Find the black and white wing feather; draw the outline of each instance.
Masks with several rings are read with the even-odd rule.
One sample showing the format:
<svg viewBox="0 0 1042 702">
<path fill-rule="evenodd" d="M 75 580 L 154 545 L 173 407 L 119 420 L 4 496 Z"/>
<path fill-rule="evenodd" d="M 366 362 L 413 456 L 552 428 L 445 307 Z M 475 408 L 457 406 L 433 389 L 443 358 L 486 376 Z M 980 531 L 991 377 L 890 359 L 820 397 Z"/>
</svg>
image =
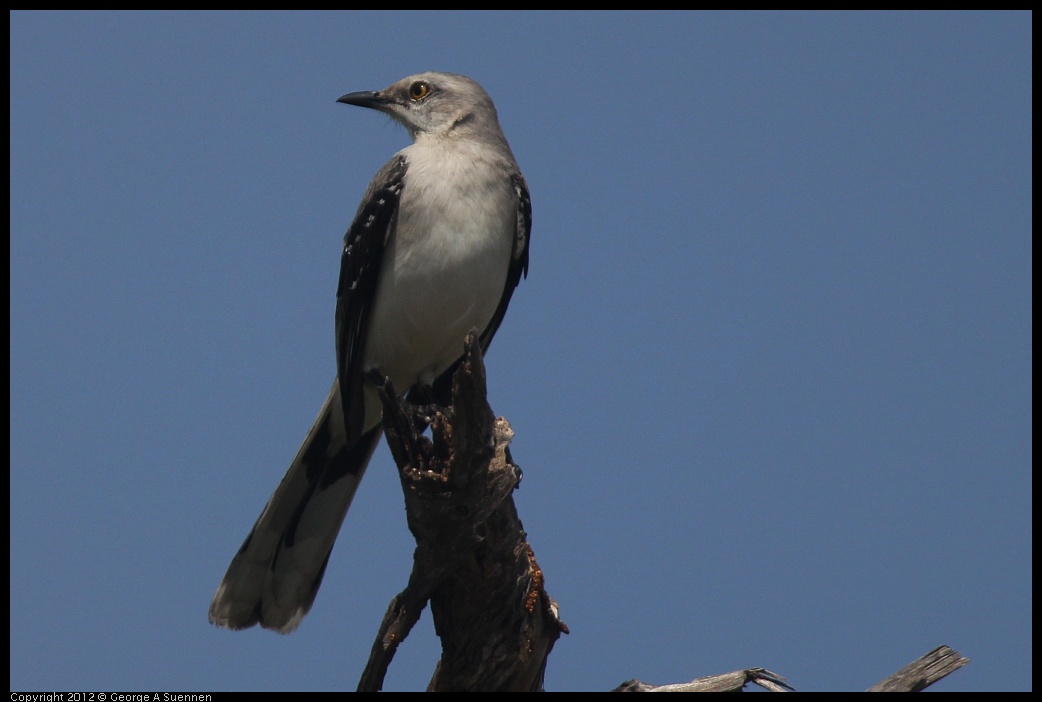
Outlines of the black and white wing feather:
<svg viewBox="0 0 1042 702">
<path fill-rule="evenodd" d="M 362 363 L 366 330 L 376 291 L 385 245 L 394 232 L 406 168 L 406 158 L 400 154 L 386 164 L 375 176 L 345 237 L 337 295 L 335 326 L 338 380 L 344 412 L 348 442 L 353 443 L 362 433 L 365 420 Z"/>
<path fill-rule="evenodd" d="M 529 257 L 529 246 L 532 221 L 532 210 L 530 197 L 527 185 L 521 173 L 515 172 L 512 177 L 513 184 L 517 197 L 517 220 L 514 245 L 503 292 L 499 303 L 489 323 L 481 335 L 482 350 L 486 350 L 503 319 L 513 293 L 522 278 L 527 276 Z"/>
</svg>

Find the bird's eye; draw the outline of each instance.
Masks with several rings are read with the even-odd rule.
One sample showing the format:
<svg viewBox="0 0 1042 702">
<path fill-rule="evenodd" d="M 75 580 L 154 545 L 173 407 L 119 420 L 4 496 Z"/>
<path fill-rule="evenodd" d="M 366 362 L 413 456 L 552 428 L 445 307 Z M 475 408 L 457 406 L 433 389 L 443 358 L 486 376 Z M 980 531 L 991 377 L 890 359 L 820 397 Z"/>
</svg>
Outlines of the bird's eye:
<svg viewBox="0 0 1042 702">
<path fill-rule="evenodd" d="M 414 100 L 419 100 L 424 98 L 429 92 L 429 86 L 424 82 L 414 82 L 409 89 L 409 95 Z"/>
</svg>

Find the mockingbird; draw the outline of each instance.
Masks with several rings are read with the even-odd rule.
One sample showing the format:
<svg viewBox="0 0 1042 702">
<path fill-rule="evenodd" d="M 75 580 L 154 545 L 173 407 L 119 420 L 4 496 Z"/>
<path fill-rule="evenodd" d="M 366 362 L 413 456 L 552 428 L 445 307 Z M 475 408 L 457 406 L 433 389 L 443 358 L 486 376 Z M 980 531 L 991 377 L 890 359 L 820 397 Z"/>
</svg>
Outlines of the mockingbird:
<svg viewBox="0 0 1042 702">
<path fill-rule="evenodd" d="M 294 630 L 312 606 L 341 524 L 381 434 L 382 410 L 372 377 L 389 378 L 398 390 L 412 389 L 410 396 L 446 401 L 452 373 L 462 354 L 464 337 L 471 328 L 479 328 L 484 351 L 500 324 L 516 285 L 527 274 L 531 209 L 527 186 L 499 124 L 493 101 L 477 83 L 461 75 L 427 72 L 405 78 L 383 90 L 348 93 L 336 101 L 382 111 L 408 129 L 414 143 L 398 152 L 374 177 L 344 238 L 335 315 L 337 379 L 290 467 L 230 565 L 210 605 L 209 622 L 239 630 L 257 624 L 284 634 Z"/>
</svg>

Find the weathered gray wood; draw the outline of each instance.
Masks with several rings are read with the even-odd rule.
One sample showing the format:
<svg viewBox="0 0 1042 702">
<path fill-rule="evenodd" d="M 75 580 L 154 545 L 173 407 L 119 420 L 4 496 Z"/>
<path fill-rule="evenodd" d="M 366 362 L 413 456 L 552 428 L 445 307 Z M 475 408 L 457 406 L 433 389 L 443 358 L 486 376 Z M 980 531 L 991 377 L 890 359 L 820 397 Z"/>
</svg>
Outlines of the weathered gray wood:
<svg viewBox="0 0 1042 702">
<path fill-rule="evenodd" d="M 763 668 L 754 668 L 724 674 L 702 677 L 686 683 L 670 684 L 655 686 L 635 680 L 628 681 L 613 690 L 613 692 L 739 692 L 750 682 L 775 692 L 794 691 L 783 678 Z"/>
<path fill-rule="evenodd" d="M 775 692 L 794 691 L 784 678 L 763 668 L 755 668 L 700 678 L 687 683 L 654 685 L 635 680 L 628 681 L 613 690 L 617 692 L 729 692 L 740 691 L 750 682 Z M 867 690 L 871 692 L 913 692 L 920 691 L 970 662 L 948 646 L 940 646 Z"/>
<path fill-rule="evenodd" d="M 946 645 L 942 645 L 906 666 L 899 671 L 869 688 L 868 692 L 913 692 L 922 690 L 967 664 L 970 661 Z"/>
</svg>

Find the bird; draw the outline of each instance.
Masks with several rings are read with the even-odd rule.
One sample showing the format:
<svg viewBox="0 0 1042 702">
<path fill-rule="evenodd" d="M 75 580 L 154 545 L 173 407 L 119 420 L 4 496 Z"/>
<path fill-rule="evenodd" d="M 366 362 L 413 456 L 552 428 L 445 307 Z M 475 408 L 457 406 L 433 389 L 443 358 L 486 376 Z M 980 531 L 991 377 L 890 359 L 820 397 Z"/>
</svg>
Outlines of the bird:
<svg viewBox="0 0 1042 702">
<path fill-rule="evenodd" d="M 344 238 L 335 308 L 336 380 L 285 475 L 230 564 L 209 606 L 209 622 L 234 631 L 258 625 L 285 634 L 295 630 L 314 602 L 340 528 L 382 432 L 382 411 L 375 378 L 384 378 L 413 397 L 447 402 L 452 372 L 462 358 L 464 337 L 477 328 L 482 351 L 486 351 L 522 277 L 527 277 L 532 211 L 528 187 L 501 128 L 494 102 L 476 81 L 454 73 L 424 72 L 398 80 L 385 89 L 347 93 L 336 102 L 380 111 L 406 128 L 413 142 L 398 152 L 373 176 Z"/>
</svg>

